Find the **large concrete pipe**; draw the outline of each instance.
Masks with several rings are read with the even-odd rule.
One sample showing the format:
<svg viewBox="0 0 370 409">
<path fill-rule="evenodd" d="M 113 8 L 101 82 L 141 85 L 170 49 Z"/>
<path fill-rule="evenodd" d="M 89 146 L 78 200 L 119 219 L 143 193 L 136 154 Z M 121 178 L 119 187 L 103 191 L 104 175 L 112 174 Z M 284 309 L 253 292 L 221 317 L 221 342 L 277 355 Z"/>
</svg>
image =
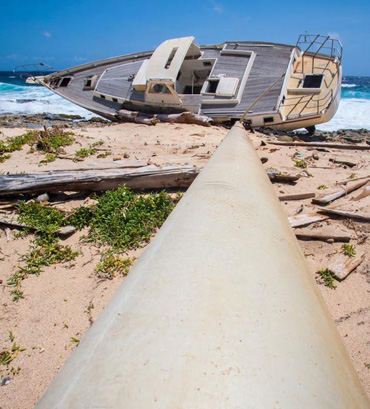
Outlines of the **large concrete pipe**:
<svg viewBox="0 0 370 409">
<path fill-rule="evenodd" d="M 273 409 L 346 409 L 369 408 L 369 402 L 361 386 L 291 228 L 246 132 L 236 125 L 226 138 L 148 247 L 127 278 L 37 405 L 37 409 L 67 408 L 152 409 L 217 409 Z"/>
</svg>

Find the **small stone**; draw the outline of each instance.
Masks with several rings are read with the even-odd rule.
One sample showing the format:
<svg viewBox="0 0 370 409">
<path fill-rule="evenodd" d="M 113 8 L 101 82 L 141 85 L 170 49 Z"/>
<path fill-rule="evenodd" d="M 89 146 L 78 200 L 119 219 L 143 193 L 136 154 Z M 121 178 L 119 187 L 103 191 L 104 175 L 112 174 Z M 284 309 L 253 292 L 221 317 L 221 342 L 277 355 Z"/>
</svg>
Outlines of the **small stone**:
<svg viewBox="0 0 370 409">
<path fill-rule="evenodd" d="M 312 156 L 314 160 L 319 160 L 319 155 L 317 153 L 313 153 Z"/>
<path fill-rule="evenodd" d="M 43 348 L 41 348 L 39 352 L 40 354 L 44 352 L 46 350 Z"/>
<path fill-rule="evenodd" d="M 261 159 L 260 159 L 262 163 L 263 164 L 267 162 L 268 160 L 268 158 L 266 157 L 261 157 Z"/>
<path fill-rule="evenodd" d="M 326 240 L 328 241 L 326 242 L 330 243 L 334 243 L 334 239 L 330 238 Z"/>
<path fill-rule="evenodd" d="M 1 382 L 1 386 L 5 386 L 9 384 L 11 380 L 11 379 L 10 377 L 6 377 L 4 378 L 3 378 Z"/>
<path fill-rule="evenodd" d="M 113 156 L 113 161 L 118 161 L 122 159 L 120 156 L 115 156 L 114 158 Z"/>
<path fill-rule="evenodd" d="M 48 202 L 49 200 L 49 195 L 46 193 L 39 195 L 36 199 L 37 202 L 39 203 L 44 202 Z"/>
<path fill-rule="evenodd" d="M 70 226 L 64 226 L 59 229 L 59 234 L 62 235 L 68 235 L 73 233 L 77 230 L 76 229 L 74 226 L 68 225 Z"/>
<path fill-rule="evenodd" d="M 130 158 L 130 155 L 128 153 L 124 153 L 123 157 L 127 159 L 128 158 Z"/>
</svg>

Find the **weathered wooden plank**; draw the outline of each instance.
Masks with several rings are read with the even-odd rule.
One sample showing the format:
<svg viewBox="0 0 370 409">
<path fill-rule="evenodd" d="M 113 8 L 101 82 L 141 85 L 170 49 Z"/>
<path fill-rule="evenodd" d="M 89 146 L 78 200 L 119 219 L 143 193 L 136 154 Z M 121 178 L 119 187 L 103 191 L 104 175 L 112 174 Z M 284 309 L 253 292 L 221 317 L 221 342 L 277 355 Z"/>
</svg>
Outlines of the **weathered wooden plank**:
<svg viewBox="0 0 370 409">
<path fill-rule="evenodd" d="M 317 210 L 321 213 L 327 213 L 345 217 L 368 221 L 370 221 L 370 215 L 366 214 L 358 213 L 347 211 L 340 210 L 327 208 L 320 208 Z"/>
<path fill-rule="evenodd" d="M 282 201 L 283 201 L 302 200 L 315 197 L 315 193 L 300 193 L 302 194 L 285 195 L 279 196 L 279 200 Z"/>
<path fill-rule="evenodd" d="M 310 241 L 311 240 L 323 241 L 344 242 L 349 242 L 351 238 L 350 236 L 346 235 L 325 234 L 321 234 L 321 233 L 317 234 L 301 233 L 295 232 L 297 239 Z"/>
<path fill-rule="evenodd" d="M 135 190 L 148 189 L 181 188 L 188 187 L 199 173 L 199 169 L 193 168 L 170 167 L 159 169 L 156 166 L 152 165 L 140 169 L 130 170 L 126 169 L 122 170 L 90 171 L 38 173 L 32 174 L 6 175 L 0 177 L 0 197 L 29 193 L 40 193 L 58 191 L 103 191 L 117 188 L 120 185 L 124 184 L 128 187 Z"/>
<path fill-rule="evenodd" d="M 330 216 L 318 214 L 313 212 L 314 213 L 305 214 L 301 214 L 289 217 L 288 216 L 288 220 L 292 228 L 298 227 L 305 226 L 318 221 L 322 221 L 328 219 L 329 217 Z"/>
<path fill-rule="evenodd" d="M 365 257 L 365 253 L 351 257 L 341 254 L 334 261 L 329 264 L 329 271 L 333 273 L 338 280 L 342 280 L 345 278 L 356 268 L 364 261 Z"/>
</svg>

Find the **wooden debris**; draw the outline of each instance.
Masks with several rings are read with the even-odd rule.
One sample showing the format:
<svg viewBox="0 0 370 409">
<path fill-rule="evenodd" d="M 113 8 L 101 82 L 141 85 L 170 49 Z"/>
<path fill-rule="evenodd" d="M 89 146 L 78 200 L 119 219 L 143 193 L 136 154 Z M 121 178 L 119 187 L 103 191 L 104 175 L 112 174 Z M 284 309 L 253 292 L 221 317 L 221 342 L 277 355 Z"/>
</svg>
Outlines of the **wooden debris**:
<svg viewBox="0 0 370 409">
<path fill-rule="evenodd" d="M 294 216 L 288 217 L 288 220 L 292 228 L 308 225 L 315 222 L 325 220 L 329 218 L 329 216 L 318 214 L 314 212 L 313 213 L 305 214 L 299 214 Z"/>
<path fill-rule="evenodd" d="M 340 185 L 345 185 L 351 182 L 367 179 L 369 179 L 370 177 L 370 175 L 367 176 L 353 179 L 347 179 L 343 181 L 338 182 L 335 184 Z"/>
<path fill-rule="evenodd" d="M 370 179 L 367 179 L 367 180 L 359 182 L 356 184 L 352 186 L 347 188 L 343 186 L 338 190 L 320 197 L 315 198 L 312 202 L 318 204 L 325 205 L 333 201 L 354 191 L 367 184 L 370 180 Z"/>
<path fill-rule="evenodd" d="M 351 238 L 350 236 L 346 235 L 323 234 L 316 234 L 300 233 L 296 232 L 295 234 L 298 240 L 315 240 L 331 242 L 349 242 Z"/>
<path fill-rule="evenodd" d="M 292 146 L 292 147 L 296 146 L 309 148 L 314 147 L 321 147 L 337 149 L 360 150 L 370 150 L 370 146 L 368 145 L 358 145 L 344 144 L 340 144 L 325 142 L 287 142 L 275 141 L 271 141 L 267 143 L 274 145 L 287 146 Z"/>
<path fill-rule="evenodd" d="M 366 186 L 362 191 L 357 197 L 354 197 L 349 200 L 353 201 L 357 201 L 362 199 L 365 198 L 370 195 L 370 186 Z"/>
<path fill-rule="evenodd" d="M 157 114 L 156 117 L 160 122 L 181 123 L 195 124 L 209 127 L 213 121 L 211 118 L 204 115 L 201 115 L 190 112 L 186 111 L 188 112 L 184 112 L 177 114 Z"/>
<path fill-rule="evenodd" d="M 119 120 L 127 122 L 133 122 L 148 125 L 154 125 L 159 122 L 181 123 L 196 124 L 206 126 L 210 126 L 212 121 L 210 117 L 189 112 L 184 112 L 176 114 L 147 114 L 141 113 L 137 111 L 130 111 L 122 109 L 117 112 L 116 116 Z"/>
<path fill-rule="evenodd" d="M 365 253 L 354 257 L 350 257 L 343 254 L 340 254 L 337 259 L 330 264 L 328 268 L 331 273 L 333 273 L 338 280 L 342 280 L 345 278 L 356 268 L 364 261 L 365 257 Z"/>
<path fill-rule="evenodd" d="M 302 194 L 285 195 L 279 196 L 279 200 L 282 201 L 289 201 L 298 200 L 302 200 L 315 197 L 315 193 L 300 193 Z"/>
<path fill-rule="evenodd" d="M 117 188 L 120 185 L 124 184 L 128 187 L 135 190 L 146 189 L 158 189 L 188 187 L 198 174 L 200 170 L 198 168 L 180 167 L 167 167 L 159 170 L 155 165 L 151 165 L 137 169 L 117 169 L 102 171 L 80 171 L 72 172 L 56 171 L 48 173 L 6 175 L 0 176 L 0 196 L 8 196 L 29 193 L 40 193 L 58 191 L 104 191 Z"/>
<path fill-rule="evenodd" d="M 148 125 L 154 125 L 159 122 L 157 118 L 153 115 L 151 116 L 140 113 L 137 111 L 131 111 L 122 109 L 118 111 L 116 115 L 119 120 L 126 122 L 133 122 Z"/>
<path fill-rule="evenodd" d="M 339 160 L 332 158 L 330 158 L 329 161 L 335 164 L 338 164 L 347 166 L 352 168 L 353 167 L 357 166 L 357 164 L 353 162 L 343 160 Z"/>
<path fill-rule="evenodd" d="M 5 229 L 5 233 L 7 241 L 8 242 L 9 242 L 11 238 L 10 235 L 11 231 L 8 227 L 6 228 Z"/>
<path fill-rule="evenodd" d="M 349 218 L 358 219 L 366 221 L 370 221 L 370 215 L 357 213 L 353 212 L 340 210 L 329 208 L 320 208 L 317 210 L 321 213 L 327 213 L 345 217 Z"/>
<path fill-rule="evenodd" d="M 292 182 L 297 181 L 301 177 L 299 174 L 295 175 L 286 174 L 276 170 L 269 169 L 265 171 L 267 172 L 267 174 L 270 179 L 270 180 L 278 182 Z"/>
</svg>

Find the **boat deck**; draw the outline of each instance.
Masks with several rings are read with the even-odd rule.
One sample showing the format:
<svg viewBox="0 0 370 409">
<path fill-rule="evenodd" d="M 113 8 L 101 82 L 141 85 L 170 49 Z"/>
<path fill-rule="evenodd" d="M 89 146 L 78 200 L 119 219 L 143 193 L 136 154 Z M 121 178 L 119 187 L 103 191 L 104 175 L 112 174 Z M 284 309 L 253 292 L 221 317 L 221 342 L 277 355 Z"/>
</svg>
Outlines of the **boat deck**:
<svg viewBox="0 0 370 409">
<path fill-rule="evenodd" d="M 228 77 L 239 78 L 236 94 L 238 94 L 240 87 L 244 85 L 242 80 L 251 57 L 250 52 L 254 53 L 254 59 L 239 103 L 230 103 L 230 98 L 211 95 L 191 94 L 184 95 L 184 107 L 200 106 L 199 113 L 208 116 L 238 118 L 266 89 L 286 72 L 294 46 L 248 42 L 228 42 L 224 45 L 215 45 L 200 47 L 204 58 L 218 58 L 212 70 L 211 77 L 216 78 L 226 73 Z M 130 58 L 122 57 L 121 61 L 110 62 L 96 66 L 92 64 L 90 68 L 78 70 L 72 73 L 72 79 L 67 87 L 59 87 L 53 90 L 71 101 L 92 111 L 113 118 L 117 110 L 122 108 L 124 100 L 128 101 L 125 106 L 131 103 L 145 103 L 143 92 L 133 91 L 131 86 L 133 78 L 137 73 L 144 59 L 148 58 L 148 52 L 144 55 L 137 55 Z M 269 94 L 254 106 L 252 114 L 259 113 L 270 113 L 277 110 L 283 82 L 283 78 Z M 85 77 L 96 74 L 99 78 L 95 93 L 109 95 L 106 99 L 94 96 L 94 90 L 83 90 Z M 225 99 L 225 104 L 215 102 L 216 97 L 218 101 Z M 228 51 L 225 53 L 220 52 L 223 48 Z"/>
</svg>

